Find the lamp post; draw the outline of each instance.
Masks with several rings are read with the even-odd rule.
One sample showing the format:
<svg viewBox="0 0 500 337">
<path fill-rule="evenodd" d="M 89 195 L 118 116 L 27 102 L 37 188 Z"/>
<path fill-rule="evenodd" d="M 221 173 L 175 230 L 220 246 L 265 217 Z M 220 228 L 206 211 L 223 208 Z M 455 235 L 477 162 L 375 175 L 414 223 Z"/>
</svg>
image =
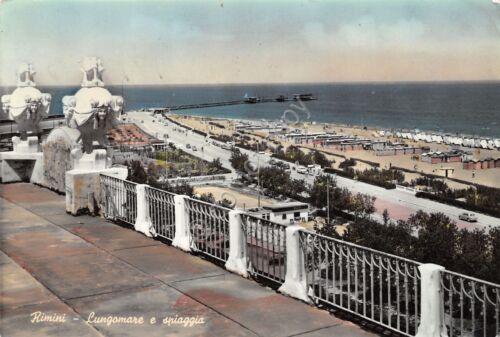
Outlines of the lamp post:
<svg viewBox="0 0 500 337">
<path fill-rule="evenodd" d="M 326 181 L 327 187 L 326 185 L 327 193 L 327 222 L 329 225 L 330 221 L 330 191 L 329 193 L 331 179 L 331 175 L 329 173 L 327 176 L 327 183 Z M 336 178 L 336 175 L 333 175 L 334 179 Z"/>
<path fill-rule="evenodd" d="M 262 207 L 261 206 L 261 194 L 260 177 L 260 157 L 259 148 L 259 144 L 257 141 L 257 147 L 258 165 L 257 169 L 258 189 L 258 208 Z"/>
<path fill-rule="evenodd" d="M 330 222 L 330 211 L 329 194 L 330 176 L 329 174 L 327 177 L 327 223 L 329 226 Z"/>
</svg>

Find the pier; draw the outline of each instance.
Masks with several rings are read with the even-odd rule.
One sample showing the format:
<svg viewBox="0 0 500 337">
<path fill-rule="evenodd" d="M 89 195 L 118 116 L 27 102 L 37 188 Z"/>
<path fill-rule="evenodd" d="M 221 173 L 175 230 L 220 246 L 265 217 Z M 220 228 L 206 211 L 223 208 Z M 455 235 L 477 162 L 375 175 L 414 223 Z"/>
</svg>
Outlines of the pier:
<svg viewBox="0 0 500 337">
<path fill-rule="evenodd" d="M 239 100 L 216 102 L 194 104 L 176 105 L 166 107 L 162 109 L 155 109 L 155 111 L 161 111 L 168 110 L 172 111 L 192 109 L 207 108 L 223 106 L 236 105 L 250 104 L 269 103 L 280 103 L 292 101 L 304 101 L 317 100 L 312 95 L 309 94 L 305 95 L 294 95 L 294 97 L 290 97 L 280 96 L 276 98 L 268 98 L 250 97 Z"/>
</svg>

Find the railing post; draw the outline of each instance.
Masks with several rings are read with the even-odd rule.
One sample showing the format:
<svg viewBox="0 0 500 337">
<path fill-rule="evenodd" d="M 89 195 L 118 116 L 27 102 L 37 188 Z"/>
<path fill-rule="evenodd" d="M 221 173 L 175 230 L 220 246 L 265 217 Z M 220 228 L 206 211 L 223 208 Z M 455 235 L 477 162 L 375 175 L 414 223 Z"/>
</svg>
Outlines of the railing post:
<svg viewBox="0 0 500 337">
<path fill-rule="evenodd" d="M 418 267 L 421 277 L 421 295 L 420 297 L 421 303 L 420 307 L 421 311 L 421 318 L 416 337 L 446 337 L 448 336 L 446 327 L 444 323 L 444 319 L 443 302 L 441 280 L 441 273 L 445 268 L 435 264 L 423 264 Z"/>
<path fill-rule="evenodd" d="M 286 272 L 285 281 L 278 291 L 306 302 L 311 303 L 308 293 L 306 275 L 304 254 L 300 246 L 300 241 L 299 232 L 303 227 L 294 224 L 293 226 L 288 226 L 285 231 L 286 239 Z"/>
<path fill-rule="evenodd" d="M 245 213 L 239 210 L 238 210 L 231 210 L 229 213 L 229 252 L 228 259 L 225 265 L 225 268 L 230 271 L 238 274 L 244 277 L 248 277 L 247 266 L 248 265 L 247 252 L 246 236 L 242 226 L 243 224 L 241 215 Z"/>
<path fill-rule="evenodd" d="M 188 211 L 186 205 L 186 200 L 189 196 L 181 195 L 174 196 L 175 214 L 175 235 L 173 240 L 172 245 L 185 251 L 190 252 L 192 244 L 192 238 L 190 228 Z"/>
<path fill-rule="evenodd" d="M 147 202 L 146 195 L 146 184 L 136 184 L 137 208 L 137 213 L 136 220 L 134 226 L 135 230 L 144 234 L 149 237 L 152 236 L 150 231 L 152 224 L 149 215 L 149 206 Z"/>
</svg>

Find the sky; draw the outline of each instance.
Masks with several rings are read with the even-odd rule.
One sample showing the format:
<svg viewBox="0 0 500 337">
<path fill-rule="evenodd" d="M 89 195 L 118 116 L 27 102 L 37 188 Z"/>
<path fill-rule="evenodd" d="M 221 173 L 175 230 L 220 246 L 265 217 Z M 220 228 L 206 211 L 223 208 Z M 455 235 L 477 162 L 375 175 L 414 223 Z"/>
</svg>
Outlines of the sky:
<svg viewBox="0 0 500 337">
<path fill-rule="evenodd" d="M 78 85 L 81 81 L 81 63 L 84 56 L 100 56 L 105 68 L 104 81 L 108 84 L 196 84 L 251 83 L 430 81 L 500 80 L 500 5 L 488 0 L 281 0 L 184 1 L 62 0 L 0 0 L 0 85 L 15 84 L 17 64 L 30 61 L 37 72 L 35 79 L 38 85 Z"/>
</svg>

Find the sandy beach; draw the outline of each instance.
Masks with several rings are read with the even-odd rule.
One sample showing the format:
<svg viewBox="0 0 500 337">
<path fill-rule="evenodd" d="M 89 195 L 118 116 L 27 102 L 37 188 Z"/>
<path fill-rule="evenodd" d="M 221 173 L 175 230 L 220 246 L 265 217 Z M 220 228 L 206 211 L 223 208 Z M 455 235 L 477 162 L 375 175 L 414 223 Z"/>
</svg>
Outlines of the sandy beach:
<svg viewBox="0 0 500 337">
<path fill-rule="evenodd" d="M 336 168 L 346 158 L 358 159 L 378 163 L 383 168 L 395 166 L 416 172 L 413 173 L 405 172 L 405 180 L 409 182 L 419 176 L 419 172 L 443 176 L 443 172 L 439 169 L 445 167 L 455 169 L 453 177 L 468 182 L 493 187 L 500 188 L 500 168 L 476 170 L 473 178 L 472 170 L 463 170 L 461 162 L 451 163 L 432 164 L 412 159 L 412 155 L 382 156 L 375 155 L 374 151 L 361 150 L 343 151 L 325 147 L 316 146 L 312 144 L 299 144 L 304 151 L 313 150 L 319 150 L 325 153 L 329 159 L 335 161 L 332 167 Z M 301 129 L 309 133 L 318 132 L 332 132 L 377 140 L 389 140 L 395 142 L 402 142 L 415 147 L 427 146 L 432 151 L 448 151 L 452 148 L 446 144 L 428 143 L 393 137 L 387 138 L 374 136 L 376 129 L 372 128 L 364 129 L 360 127 L 346 126 L 331 124 L 320 124 L 302 123 L 293 126 L 293 128 Z M 169 116 L 178 122 L 204 132 L 219 135 L 232 135 L 235 131 L 235 124 L 241 121 L 237 120 L 194 116 L 174 115 Z M 490 157 L 496 158 L 500 157 L 500 151 L 471 148 L 463 148 L 467 151 L 471 151 L 475 159 L 482 159 Z M 449 179 L 445 179 L 448 185 L 453 188 L 463 188 L 467 186 Z M 360 170 L 371 168 L 370 164 L 358 161 L 354 168 Z M 251 131 L 253 135 L 264 138 L 269 136 L 268 131 Z M 277 140 L 285 147 L 293 144 L 275 137 L 273 139 Z M 210 123 L 215 123 L 225 127 L 222 128 Z"/>
</svg>

